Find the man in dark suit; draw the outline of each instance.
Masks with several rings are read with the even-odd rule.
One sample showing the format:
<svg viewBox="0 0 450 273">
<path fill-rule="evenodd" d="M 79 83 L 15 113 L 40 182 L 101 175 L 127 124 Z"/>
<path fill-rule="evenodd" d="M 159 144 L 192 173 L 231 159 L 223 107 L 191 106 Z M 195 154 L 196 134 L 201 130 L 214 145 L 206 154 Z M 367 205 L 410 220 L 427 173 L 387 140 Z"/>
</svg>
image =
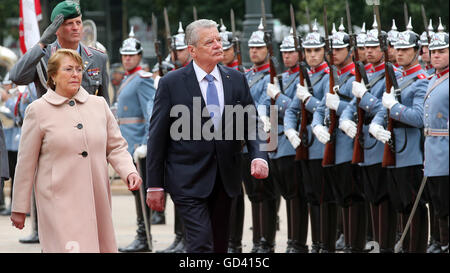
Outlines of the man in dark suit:
<svg viewBox="0 0 450 273">
<path fill-rule="evenodd" d="M 223 50 L 216 22 L 209 20 L 197 20 L 186 27 L 186 41 L 193 60 L 188 66 L 169 73 L 160 80 L 154 103 L 154 107 L 150 123 L 147 156 L 147 203 L 153 210 L 160 211 L 164 206 L 164 191 L 168 190 L 185 226 L 187 248 L 187 252 L 216 252 L 227 253 L 229 221 L 231 199 L 241 192 L 241 164 L 240 153 L 242 140 L 246 141 L 251 160 L 251 174 L 259 180 L 268 177 L 267 152 L 261 151 L 263 144 L 255 128 L 249 125 L 257 121 L 256 111 L 248 111 L 244 116 L 243 139 L 238 138 L 239 134 L 236 122 L 242 124 L 235 113 L 230 115 L 228 108 L 239 106 L 245 108 L 254 106 L 247 82 L 244 76 L 235 70 L 217 64 L 223 60 Z M 178 138 L 179 128 L 175 126 L 184 120 L 181 129 L 188 128 L 188 134 Z M 174 114 L 174 109 L 187 109 L 189 117 L 185 118 L 186 111 L 179 111 L 181 118 Z M 216 137 L 210 140 L 205 136 L 212 131 Z M 233 139 L 229 139 L 229 130 L 233 130 Z M 203 109 L 207 113 L 202 115 Z M 209 125 L 209 130 L 204 130 Z"/>
</svg>

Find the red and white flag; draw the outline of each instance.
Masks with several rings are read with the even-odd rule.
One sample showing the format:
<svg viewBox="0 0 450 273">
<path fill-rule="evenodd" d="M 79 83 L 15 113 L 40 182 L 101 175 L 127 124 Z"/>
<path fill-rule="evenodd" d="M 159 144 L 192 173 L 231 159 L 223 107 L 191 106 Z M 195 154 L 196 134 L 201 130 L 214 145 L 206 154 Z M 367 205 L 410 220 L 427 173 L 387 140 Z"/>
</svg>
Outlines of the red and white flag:
<svg viewBox="0 0 450 273">
<path fill-rule="evenodd" d="M 42 18 L 40 0 L 20 0 L 20 19 L 19 30 L 20 44 L 22 55 L 30 48 L 36 44 L 40 40 L 40 35 L 38 23 Z"/>
</svg>

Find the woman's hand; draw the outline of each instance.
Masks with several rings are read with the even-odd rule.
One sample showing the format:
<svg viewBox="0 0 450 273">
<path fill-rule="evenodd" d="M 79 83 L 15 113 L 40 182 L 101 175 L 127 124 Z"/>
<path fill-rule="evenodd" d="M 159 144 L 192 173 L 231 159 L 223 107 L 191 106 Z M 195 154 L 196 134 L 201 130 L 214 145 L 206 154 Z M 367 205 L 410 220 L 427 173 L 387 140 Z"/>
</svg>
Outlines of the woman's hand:
<svg viewBox="0 0 450 273">
<path fill-rule="evenodd" d="M 128 175 L 127 180 L 128 188 L 130 191 L 134 191 L 139 189 L 142 183 L 142 179 L 141 178 L 138 174 L 134 173 L 130 173 L 132 174 Z"/>
<path fill-rule="evenodd" d="M 12 225 L 19 229 L 23 229 L 25 221 L 26 215 L 25 213 L 12 212 L 10 218 L 12 222 Z"/>
</svg>

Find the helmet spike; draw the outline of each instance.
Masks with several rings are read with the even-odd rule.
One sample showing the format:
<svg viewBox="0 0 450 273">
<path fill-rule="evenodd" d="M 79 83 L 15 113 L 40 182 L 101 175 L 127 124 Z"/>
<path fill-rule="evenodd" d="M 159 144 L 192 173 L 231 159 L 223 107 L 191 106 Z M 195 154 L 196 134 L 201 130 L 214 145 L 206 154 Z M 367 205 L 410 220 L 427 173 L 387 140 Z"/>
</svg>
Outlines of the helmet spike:
<svg viewBox="0 0 450 273">
<path fill-rule="evenodd" d="M 182 28 L 182 23 L 180 20 L 179 25 L 178 34 L 180 34 L 184 33 L 183 26 Z"/>
<path fill-rule="evenodd" d="M 392 20 L 393 23 L 391 29 L 392 30 L 397 30 L 395 19 Z"/>
<path fill-rule="evenodd" d="M 341 17 L 341 22 L 339 27 L 339 31 L 342 32 L 346 31 L 345 30 L 345 28 L 343 24 L 343 17 Z"/>
<path fill-rule="evenodd" d="M 135 36 L 134 30 L 134 26 L 131 26 L 131 28 L 129 34 L 129 38 L 134 38 Z"/>
<path fill-rule="evenodd" d="M 441 17 L 439 17 L 439 21 L 438 32 L 444 32 L 445 29 L 444 28 L 441 21 Z"/>
<path fill-rule="evenodd" d="M 314 32 L 318 32 L 317 19 L 316 17 L 312 30 Z"/>
<path fill-rule="evenodd" d="M 406 29 L 412 31 L 413 30 L 412 23 L 412 19 L 413 18 L 409 17 L 409 21 L 407 26 Z"/>
<path fill-rule="evenodd" d="M 364 21 L 361 29 L 361 33 L 365 34 L 366 32 L 366 24 Z"/>
</svg>

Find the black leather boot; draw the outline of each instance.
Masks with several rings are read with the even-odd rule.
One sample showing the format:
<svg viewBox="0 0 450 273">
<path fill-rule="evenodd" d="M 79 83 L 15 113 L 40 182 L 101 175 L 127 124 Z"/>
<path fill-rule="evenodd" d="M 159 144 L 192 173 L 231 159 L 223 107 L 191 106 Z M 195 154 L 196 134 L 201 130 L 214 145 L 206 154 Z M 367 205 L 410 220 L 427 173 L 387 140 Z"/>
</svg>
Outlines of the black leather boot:
<svg viewBox="0 0 450 273">
<path fill-rule="evenodd" d="M 380 254 L 384 250 L 389 253 L 394 250 L 397 224 L 397 214 L 390 200 L 386 200 L 378 205 L 379 213 L 378 212 L 379 218 L 379 236 Z"/>
<path fill-rule="evenodd" d="M 259 251 L 261 244 L 261 237 L 263 225 L 262 222 L 262 218 L 261 218 L 263 206 L 262 203 L 264 202 L 251 202 L 252 212 L 252 238 L 253 246 L 251 252 L 252 253 L 256 253 Z"/>
<path fill-rule="evenodd" d="M 244 196 L 242 190 L 242 194 L 240 194 L 234 198 L 232 200 L 230 212 L 230 225 L 229 231 L 230 229 L 229 238 L 228 253 L 242 253 L 242 241 L 244 221 L 244 209 L 245 211 L 244 202 Z"/>
<path fill-rule="evenodd" d="M 448 216 L 439 219 L 440 238 L 441 240 L 441 252 L 444 253 L 449 253 L 449 218 Z"/>
<path fill-rule="evenodd" d="M 137 227 L 135 239 L 132 243 L 125 247 L 119 248 L 119 252 L 152 252 L 152 246 L 149 246 L 147 242 L 146 232 L 145 228 L 144 215 L 142 211 L 140 194 L 139 191 L 134 191 L 133 194 L 135 198 L 135 202 L 137 218 Z M 151 241 L 151 234 L 150 236 L 150 243 Z M 148 214 L 146 212 L 147 216 L 148 218 Z M 150 224 L 150 221 L 147 222 Z M 148 232 L 150 233 L 150 229 Z"/>
<path fill-rule="evenodd" d="M 161 250 L 157 250 L 156 253 L 173 253 L 173 251 L 178 245 L 181 241 L 182 240 L 182 236 L 180 235 L 176 235 L 174 240 L 170 246 L 165 249 Z"/>
<path fill-rule="evenodd" d="M 321 248 L 320 253 L 332 253 L 336 251 L 336 246 L 337 224 L 337 216 L 338 218 L 337 208 L 336 204 L 330 203 L 322 203 L 320 207 L 321 209 L 320 218 L 321 216 Z M 343 237 L 342 240 L 343 242 Z"/>
<path fill-rule="evenodd" d="M 419 203 L 414 216 L 411 222 L 410 231 L 410 236 L 411 234 L 410 240 L 409 251 L 412 253 L 426 253 L 427 244 L 428 240 L 428 213 L 426 208 L 424 204 Z"/>
<path fill-rule="evenodd" d="M 319 253 L 320 249 L 320 206 L 318 205 L 311 205 L 310 203 L 309 210 L 310 219 L 311 227 L 311 236 L 312 242 L 311 249 L 310 253 Z"/>
<path fill-rule="evenodd" d="M 263 231 L 260 248 L 257 253 L 273 253 L 275 245 L 276 225 L 277 211 L 276 207 L 277 207 L 277 199 L 271 199 L 263 201 L 263 211 L 262 215 L 263 221 L 262 220 L 263 226 Z"/>
<path fill-rule="evenodd" d="M 290 252 L 288 253 L 308 253 L 309 251 L 308 246 L 297 241 L 293 240 L 292 243 L 292 248 Z"/>
<path fill-rule="evenodd" d="M 39 241 L 38 230 L 38 221 L 36 204 L 34 196 L 34 190 L 31 202 L 31 211 L 30 215 L 32 226 L 32 233 L 28 236 L 24 238 L 19 239 L 20 244 L 21 243 L 28 244 L 35 244 L 41 242 Z"/>
<path fill-rule="evenodd" d="M 165 225 L 165 215 L 164 211 L 158 212 L 160 211 L 152 211 L 151 224 L 154 225 Z"/>
<path fill-rule="evenodd" d="M 350 206 L 349 223 L 349 230 L 350 238 L 351 252 L 358 253 L 365 252 L 366 239 L 367 231 L 367 210 L 366 206 L 364 202 L 355 202 Z"/>
</svg>

